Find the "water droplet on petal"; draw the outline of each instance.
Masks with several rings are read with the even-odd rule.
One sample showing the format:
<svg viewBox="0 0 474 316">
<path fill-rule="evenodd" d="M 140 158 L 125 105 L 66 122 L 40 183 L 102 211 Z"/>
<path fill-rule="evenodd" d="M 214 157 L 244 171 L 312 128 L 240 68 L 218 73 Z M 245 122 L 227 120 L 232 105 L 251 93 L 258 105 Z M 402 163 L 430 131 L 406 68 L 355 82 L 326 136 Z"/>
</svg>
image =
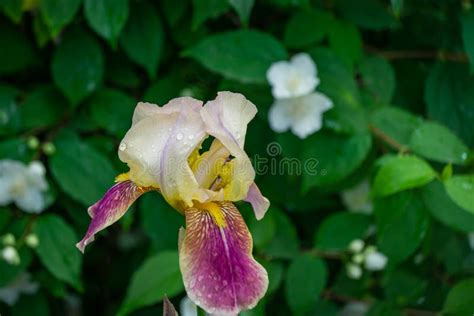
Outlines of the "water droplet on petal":
<svg viewBox="0 0 474 316">
<path fill-rule="evenodd" d="M 177 141 L 178 140 L 182 140 L 183 138 L 183 134 L 182 133 L 178 133 L 176 136 Z"/>
<path fill-rule="evenodd" d="M 122 151 L 126 150 L 127 146 L 125 143 L 121 143 L 119 146 L 119 150 Z"/>
<path fill-rule="evenodd" d="M 194 139 L 194 135 L 192 134 L 188 136 L 189 140 L 190 140 Z"/>
<path fill-rule="evenodd" d="M 200 282 L 203 280 L 203 276 L 199 276 L 198 279 L 199 283 Z"/>
<path fill-rule="evenodd" d="M 236 139 L 240 139 L 241 136 L 239 132 L 236 132 Z"/>
</svg>

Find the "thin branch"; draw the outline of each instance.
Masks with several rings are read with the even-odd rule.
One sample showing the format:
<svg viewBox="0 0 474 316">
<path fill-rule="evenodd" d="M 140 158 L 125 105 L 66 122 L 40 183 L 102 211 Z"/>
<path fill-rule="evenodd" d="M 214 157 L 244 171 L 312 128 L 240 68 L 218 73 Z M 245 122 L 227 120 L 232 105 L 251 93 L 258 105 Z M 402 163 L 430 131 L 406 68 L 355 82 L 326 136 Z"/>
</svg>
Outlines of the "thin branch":
<svg viewBox="0 0 474 316">
<path fill-rule="evenodd" d="M 365 46 L 365 50 L 370 53 L 378 55 L 386 59 L 391 60 L 416 59 L 432 59 L 436 60 L 456 62 L 463 63 L 468 63 L 470 58 L 464 53 L 453 52 L 439 51 L 415 50 L 392 50 L 386 51 L 370 46 Z"/>
<path fill-rule="evenodd" d="M 400 143 L 388 135 L 378 128 L 372 125 L 369 125 L 369 128 L 373 135 L 380 139 L 401 153 L 404 153 L 409 152 L 409 148 L 406 146 Z"/>
</svg>

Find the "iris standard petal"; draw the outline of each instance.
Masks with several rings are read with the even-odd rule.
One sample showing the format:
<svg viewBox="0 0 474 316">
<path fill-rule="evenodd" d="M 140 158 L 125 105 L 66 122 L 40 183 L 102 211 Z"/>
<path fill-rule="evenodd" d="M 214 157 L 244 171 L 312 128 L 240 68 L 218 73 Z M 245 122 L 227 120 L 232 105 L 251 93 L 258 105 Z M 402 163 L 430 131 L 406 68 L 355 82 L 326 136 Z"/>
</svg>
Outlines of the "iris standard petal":
<svg viewBox="0 0 474 316">
<path fill-rule="evenodd" d="M 99 201 L 89 207 L 88 212 L 92 219 L 84 238 L 75 246 L 82 252 L 84 252 L 85 246 L 94 240 L 94 235 L 117 221 L 125 214 L 131 204 L 141 195 L 151 189 L 138 186 L 133 182 L 127 179 L 126 181 L 120 182 L 111 187 Z"/>
<path fill-rule="evenodd" d="M 177 209 L 184 209 L 183 205 L 192 206 L 192 200 L 204 201 L 207 197 L 205 190 L 200 189 L 198 184 L 188 163 L 188 159 L 192 152 L 200 145 L 206 134 L 200 113 L 202 102 L 188 97 L 172 99 L 168 104 L 162 107 L 144 103 L 138 104 L 134 117 L 134 123 L 123 139 L 119 149 L 119 158 L 130 166 L 130 178 L 139 185 L 158 187 L 166 200 Z"/>
<path fill-rule="evenodd" d="M 202 120 L 204 121 L 207 133 L 213 136 L 228 149 L 233 158 L 230 162 L 226 164 L 229 173 L 228 182 L 224 188 L 224 200 L 236 201 L 244 199 L 247 194 L 248 189 L 253 182 L 255 176 L 255 172 L 249 159 L 244 150 L 243 150 L 248 123 L 253 119 L 257 111 L 256 107 L 241 94 L 228 92 L 219 92 L 215 100 L 207 102 L 201 111 Z"/>
<path fill-rule="evenodd" d="M 250 187 L 246 199 L 245 197 L 245 201 L 250 203 L 251 204 L 255 214 L 256 218 L 259 220 L 263 218 L 270 205 L 270 203 L 268 199 L 262 195 L 258 187 L 254 182 Z"/>
<path fill-rule="evenodd" d="M 187 294 L 196 304 L 211 314 L 222 315 L 236 315 L 242 310 L 253 308 L 266 292 L 268 285 L 268 276 L 265 270 L 252 256 L 252 238 L 241 215 L 231 202 L 210 202 L 186 210 L 186 230 L 180 234 L 180 266 Z"/>
</svg>

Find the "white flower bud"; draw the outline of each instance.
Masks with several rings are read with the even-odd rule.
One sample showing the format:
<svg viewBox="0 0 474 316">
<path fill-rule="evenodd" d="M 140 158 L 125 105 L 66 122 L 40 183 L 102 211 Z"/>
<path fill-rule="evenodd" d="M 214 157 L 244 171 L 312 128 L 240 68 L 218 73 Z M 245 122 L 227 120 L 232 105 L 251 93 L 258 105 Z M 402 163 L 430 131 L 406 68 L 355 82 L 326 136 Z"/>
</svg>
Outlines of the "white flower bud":
<svg viewBox="0 0 474 316">
<path fill-rule="evenodd" d="M 30 172 L 34 174 L 39 176 L 43 176 L 44 175 L 46 171 L 44 165 L 39 161 L 34 161 L 30 163 L 28 167 Z"/>
<path fill-rule="evenodd" d="M 13 234 L 9 233 L 8 233 L 3 236 L 2 241 L 3 245 L 8 246 L 14 246 L 16 242 L 15 236 Z"/>
<path fill-rule="evenodd" d="M 366 255 L 365 262 L 365 267 L 367 270 L 376 271 L 384 269 L 386 265 L 388 260 L 386 256 L 383 254 L 379 252 L 375 251 L 376 252 L 371 252 Z"/>
<path fill-rule="evenodd" d="M 364 241 L 360 239 L 355 239 L 350 243 L 348 248 L 351 252 L 356 253 L 358 253 L 362 251 L 365 245 Z"/>
<path fill-rule="evenodd" d="M 25 244 L 30 247 L 32 248 L 36 248 L 38 246 L 39 242 L 39 240 L 36 234 L 28 234 L 25 238 Z"/>
<path fill-rule="evenodd" d="M 17 265 L 20 263 L 20 259 L 19 255 L 17 251 L 14 247 L 10 246 L 8 246 L 4 248 L 1 253 L 1 257 L 8 263 L 13 265 Z"/>
<path fill-rule="evenodd" d="M 352 279 L 360 279 L 360 278 L 362 275 L 362 270 L 360 266 L 356 264 L 350 263 L 349 262 L 346 266 L 346 272 L 348 277 Z"/>
</svg>

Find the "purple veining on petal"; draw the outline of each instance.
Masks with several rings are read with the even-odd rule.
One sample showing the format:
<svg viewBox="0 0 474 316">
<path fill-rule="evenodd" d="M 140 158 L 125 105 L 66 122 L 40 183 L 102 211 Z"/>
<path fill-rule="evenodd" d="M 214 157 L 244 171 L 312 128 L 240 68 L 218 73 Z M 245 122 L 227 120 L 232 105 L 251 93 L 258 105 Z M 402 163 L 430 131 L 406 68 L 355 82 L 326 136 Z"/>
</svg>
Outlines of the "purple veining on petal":
<svg viewBox="0 0 474 316">
<path fill-rule="evenodd" d="M 186 210 L 186 230 L 180 246 L 180 267 L 188 296 L 199 306 L 211 314 L 226 315 L 236 315 L 242 310 L 253 308 L 264 295 L 268 286 L 268 277 L 265 270 L 252 256 L 252 240 L 249 232 L 238 210 L 230 202 L 218 202 L 225 220 L 225 224 L 219 227 L 210 212 L 204 209 L 193 208 Z"/>
<path fill-rule="evenodd" d="M 268 199 L 262 195 L 258 187 L 254 181 L 249 188 L 249 190 L 245 199 L 245 201 L 249 202 L 251 204 L 255 214 L 255 215 L 258 221 L 259 220 L 263 218 L 270 205 L 270 203 Z"/>
<path fill-rule="evenodd" d="M 140 195 L 149 190 L 149 189 L 136 186 L 132 181 L 129 180 L 120 182 L 111 187 L 99 201 L 89 207 L 88 212 L 92 219 L 84 238 L 75 246 L 83 253 L 86 245 L 93 241 L 95 234 L 114 223 L 118 220 L 125 214 L 129 207 Z"/>
</svg>

